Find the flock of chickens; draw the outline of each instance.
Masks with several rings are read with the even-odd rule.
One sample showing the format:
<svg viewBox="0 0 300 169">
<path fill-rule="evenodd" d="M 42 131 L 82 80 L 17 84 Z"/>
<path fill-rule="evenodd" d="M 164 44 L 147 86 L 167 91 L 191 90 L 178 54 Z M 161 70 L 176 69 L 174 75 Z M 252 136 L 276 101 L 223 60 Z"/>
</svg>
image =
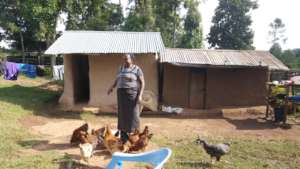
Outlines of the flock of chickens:
<svg viewBox="0 0 300 169">
<path fill-rule="evenodd" d="M 102 145 L 112 154 L 115 152 L 123 152 L 130 153 L 135 152 L 144 151 L 148 145 L 151 138 L 152 138 L 153 134 L 149 132 L 148 125 L 144 129 L 142 133 L 137 130 L 131 135 L 128 136 L 128 140 L 124 143 L 121 139 L 117 131 L 113 131 L 108 125 L 96 130 L 92 129 L 91 133 L 87 133 L 89 128 L 87 122 L 85 124 L 74 130 L 70 141 L 72 145 L 79 146 L 81 154 L 81 159 L 87 161 L 92 157 L 93 153 L 98 145 Z M 230 143 L 223 143 L 212 145 L 214 144 L 209 144 L 204 140 L 198 137 L 194 143 L 202 145 L 206 153 L 210 155 L 212 162 L 214 157 L 218 161 L 220 161 L 221 157 L 226 154 L 230 151 Z"/>
<path fill-rule="evenodd" d="M 128 140 L 125 143 L 121 140 L 119 132 L 112 130 L 108 125 L 104 127 L 100 128 L 96 130 L 92 129 L 90 133 L 88 132 L 89 128 L 88 124 L 86 123 L 74 130 L 70 141 L 71 145 L 79 146 L 81 154 L 81 159 L 87 162 L 89 161 L 97 147 L 102 145 L 112 154 L 115 152 L 123 152 L 130 153 L 135 152 L 144 151 L 148 145 L 151 138 L 152 138 L 153 134 L 149 132 L 148 125 L 144 128 L 143 132 L 136 130 L 133 134 L 128 136 Z"/>
</svg>

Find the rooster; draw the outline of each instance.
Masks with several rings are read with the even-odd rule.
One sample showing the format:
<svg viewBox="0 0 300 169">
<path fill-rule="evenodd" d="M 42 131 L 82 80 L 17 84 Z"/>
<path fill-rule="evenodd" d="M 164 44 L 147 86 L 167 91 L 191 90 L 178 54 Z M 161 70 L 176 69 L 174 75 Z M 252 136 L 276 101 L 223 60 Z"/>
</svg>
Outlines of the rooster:
<svg viewBox="0 0 300 169">
<path fill-rule="evenodd" d="M 218 162 L 219 160 L 220 162 L 221 157 L 226 154 L 230 151 L 230 144 L 228 143 L 222 143 L 214 145 L 210 144 L 208 144 L 205 140 L 201 139 L 198 137 L 196 141 L 196 144 L 202 144 L 204 149 L 205 149 L 206 153 L 210 155 L 211 157 L 211 159 L 212 161 L 214 156 Z"/>
<path fill-rule="evenodd" d="M 82 143 L 87 143 L 88 141 L 87 142 L 88 128 L 88 124 L 86 123 L 84 124 L 78 128 L 74 130 L 71 138 L 70 143 L 73 145 L 79 145 L 80 143 L 84 144 Z"/>
</svg>

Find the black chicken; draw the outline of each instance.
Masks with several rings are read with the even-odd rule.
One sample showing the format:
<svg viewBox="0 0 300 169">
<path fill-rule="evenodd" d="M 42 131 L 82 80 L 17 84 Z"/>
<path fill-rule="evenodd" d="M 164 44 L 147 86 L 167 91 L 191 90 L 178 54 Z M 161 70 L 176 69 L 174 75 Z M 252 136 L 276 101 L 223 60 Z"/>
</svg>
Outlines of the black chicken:
<svg viewBox="0 0 300 169">
<path fill-rule="evenodd" d="M 222 143 L 214 145 L 209 144 L 204 140 L 199 138 L 196 140 L 196 144 L 202 144 L 204 149 L 205 149 L 206 153 L 210 155 L 213 161 L 213 157 L 215 157 L 217 161 L 220 161 L 221 157 L 226 154 L 230 151 L 230 144 L 228 143 Z"/>
</svg>

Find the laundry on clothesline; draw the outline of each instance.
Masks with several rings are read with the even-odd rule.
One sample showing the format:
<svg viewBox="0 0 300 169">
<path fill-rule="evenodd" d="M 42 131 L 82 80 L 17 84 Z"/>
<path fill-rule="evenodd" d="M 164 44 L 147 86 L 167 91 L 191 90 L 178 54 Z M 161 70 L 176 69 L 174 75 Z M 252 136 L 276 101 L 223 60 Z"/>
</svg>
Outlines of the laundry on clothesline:
<svg viewBox="0 0 300 169">
<path fill-rule="evenodd" d="M 18 68 L 21 73 L 26 74 L 24 75 L 31 78 L 35 78 L 37 75 L 37 69 L 35 65 L 30 64 L 26 64 L 20 63 L 19 65 L 18 63 Z"/>
<path fill-rule="evenodd" d="M 64 80 L 64 65 L 55 65 L 57 66 L 53 66 L 53 79 L 56 80 Z"/>
</svg>

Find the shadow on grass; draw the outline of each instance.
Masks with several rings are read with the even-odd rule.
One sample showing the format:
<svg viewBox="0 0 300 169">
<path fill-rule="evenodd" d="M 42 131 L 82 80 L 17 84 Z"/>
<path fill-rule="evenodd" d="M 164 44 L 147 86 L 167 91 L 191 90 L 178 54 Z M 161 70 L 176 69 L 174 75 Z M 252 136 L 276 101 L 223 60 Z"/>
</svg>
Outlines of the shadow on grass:
<svg viewBox="0 0 300 169">
<path fill-rule="evenodd" d="M 203 162 L 178 162 L 176 163 L 184 168 L 211 168 L 212 166 L 212 164 L 211 163 Z"/>
<path fill-rule="evenodd" d="M 49 143 L 49 140 L 21 140 L 23 141 L 18 141 L 17 143 L 24 148 L 33 149 L 38 151 L 42 151 L 63 150 L 67 150 L 71 149 L 78 148 L 77 146 L 73 146 L 69 143 Z M 107 159 L 111 158 L 111 154 L 102 146 L 97 146 L 95 150 L 94 151 L 94 156 L 104 156 L 105 159 Z M 80 160 L 80 155 L 78 154 L 68 154 L 68 157 L 70 157 L 70 159 Z"/>
<path fill-rule="evenodd" d="M 80 114 L 79 112 L 65 112 L 58 109 L 58 100 L 62 92 L 58 91 L 52 91 L 45 89 L 42 87 L 48 84 L 42 84 L 44 85 L 33 87 L 27 87 L 18 85 L 14 85 L 9 87 L 0 87 L 0 101 L 11 103 L 13 104 L 22 106 L 23 109 L 27 110 L 32 111 L 34 115 L 38 115 L 43 116 L 57 118 L 80 119 L 81 119 Z M 54 82 L 50 82 L 48 83 L 52 83 Z"/>
<path fill-rule="evenodd" d="M 18 141 L 18 144 L 23 147 L 26 148 L 31 148 L 40 151 L 58 150 L 64 150 L 68 149 L 73 148 L 69 143 L 49 143 L 49 140 L 21 140 L 23 141 Z"/>
<path fill-rule="evenodd" d="M 59 169 L 104 169 L 104 168 L 97 166 L 93 166 L 79 161 L 77 155 L 76 157 L 73 155 L 67 154 L 62 158 L 53 160 L 53 162 L 58 164 L 59 165 Z"/>
</svg>

